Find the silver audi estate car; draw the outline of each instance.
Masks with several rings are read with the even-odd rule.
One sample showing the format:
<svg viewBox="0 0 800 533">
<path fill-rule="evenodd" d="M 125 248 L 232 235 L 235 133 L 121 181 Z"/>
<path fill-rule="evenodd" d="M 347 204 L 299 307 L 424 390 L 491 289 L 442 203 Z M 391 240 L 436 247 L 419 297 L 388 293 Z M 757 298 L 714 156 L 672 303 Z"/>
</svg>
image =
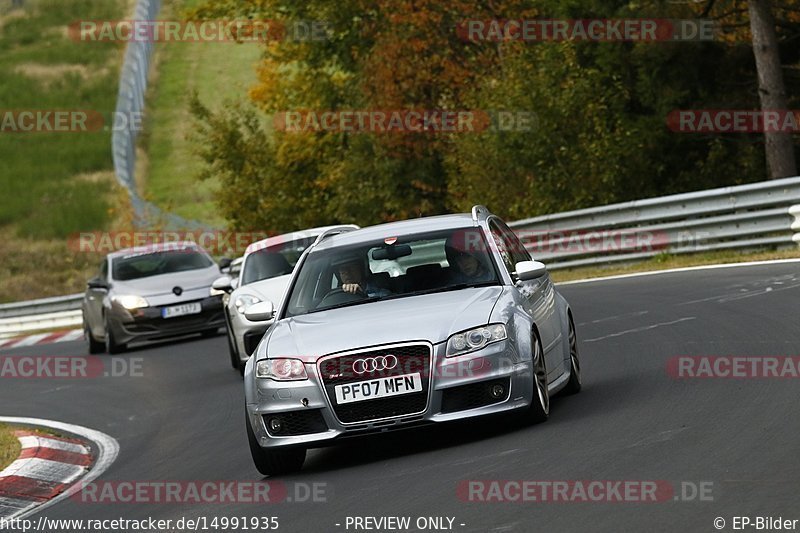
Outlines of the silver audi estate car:
<svg viewBox="0 0 800 533">
<path fill-rule="evenodd" d="M 246 426 L 254 464 L 264 476 L 300 470 L 308 448 L 330 445 L 340 438 L 514 411 L 520 412 L 532 422 L 544 421 L 549 416 L 549 398 L 557 392 L 576 393 L 581 389 L 579 353 L 573 317 L 568 303 L 556 290 L 543 264 L 533 260 L 508 225 L 482 206 L 474 206 L 472 213 L 414 219 L 355 230 L 335 228 L 322 233 L 300 258 L 281 304 L 275 309 L 270 302 L 255 303 L 244 312 L 250 321 L 273 321 L 245 368 Z"/>
</svg>

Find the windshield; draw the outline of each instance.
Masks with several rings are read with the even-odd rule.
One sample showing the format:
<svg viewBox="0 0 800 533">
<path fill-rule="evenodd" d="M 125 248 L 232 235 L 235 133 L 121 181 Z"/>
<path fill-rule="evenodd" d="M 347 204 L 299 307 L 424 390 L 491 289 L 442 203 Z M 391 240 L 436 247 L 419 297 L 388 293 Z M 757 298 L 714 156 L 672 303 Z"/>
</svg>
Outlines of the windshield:
<svg viewBox="0 0 800 533">
<path fill-rule="evenodd" d="M 187 249 L 126 255 L 112 260 L 112 276 L 114 280 L 126 281 L 159 275 L 208 268 L 214 264 L 210 257 L 201 252 Z"/>
<path fill-rule="evenodd" d="M 467 229 L 473 237 L 468 247 L 463 246 L 465 229 L 441 231 L 394 238 L 353 246 L 314 251 L 307 257 L 289 296 L 286 316 L 293 316 L 369 302 L 470 287 L 500 284 L 498 274 L 482 231 L 476 228 Z"/>
<path fill-rule="evenodd" d="M 242 274 L 242 285 L 250 284 L 255 282 L 280 276 L 290 274 L 303 252 L 316 240 L 316 236 L 288 241 L 252 252 L 245 259 Z"/>
</svg>

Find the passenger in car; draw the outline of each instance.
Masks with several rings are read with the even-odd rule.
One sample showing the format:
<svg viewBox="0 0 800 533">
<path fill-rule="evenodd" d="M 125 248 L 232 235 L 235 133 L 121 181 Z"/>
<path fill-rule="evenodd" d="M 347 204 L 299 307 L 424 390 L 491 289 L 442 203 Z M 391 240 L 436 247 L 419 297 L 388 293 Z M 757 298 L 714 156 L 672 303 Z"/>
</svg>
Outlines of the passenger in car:
<svg viewBox="0 0 800 533">
<path fill-rule="evenodd" d="M 461 250 L 453 243 L 452 237 L 447 240 L 445 247 L 445 251 L 449 266 L 449 280 L 451 284 L 470 283 L 477 283 L 494 280 L 494 275 L 485 263 L 482 256 L 480 259 L 476 254 Z"/>
</svg>

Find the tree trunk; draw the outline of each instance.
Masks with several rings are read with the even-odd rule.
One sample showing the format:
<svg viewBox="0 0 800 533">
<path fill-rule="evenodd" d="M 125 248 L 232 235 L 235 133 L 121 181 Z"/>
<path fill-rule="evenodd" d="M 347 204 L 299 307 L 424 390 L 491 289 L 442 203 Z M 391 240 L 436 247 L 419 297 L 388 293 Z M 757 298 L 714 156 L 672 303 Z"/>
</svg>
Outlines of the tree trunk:
<svg viewBox="0 0 800 533">
<path fill-rule="evenodd" d="M 757 70 L 760 102 L 762 111 L 787 109 L 787 100 L 780 59 L 775 24 L 771 11 L 769 0 L 749 0 L 749 10 L 753 49 Z M 767 165 L 770 179 L 784 178 L 797 175 L 792 133 L 764 132 Z"/>
</svg>

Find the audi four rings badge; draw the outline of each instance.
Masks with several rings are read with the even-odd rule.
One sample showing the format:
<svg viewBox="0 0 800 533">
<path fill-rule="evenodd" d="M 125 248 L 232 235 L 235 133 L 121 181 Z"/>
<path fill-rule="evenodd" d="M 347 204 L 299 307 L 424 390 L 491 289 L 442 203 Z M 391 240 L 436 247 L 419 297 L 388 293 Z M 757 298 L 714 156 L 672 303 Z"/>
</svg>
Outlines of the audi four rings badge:
<svg viewBox="0 0 800 533">
<path fill-rule="evenodd" d="M 393 355 L 388 355 L 386 356 L 380 356 L 362 359 L 357 359 L 353 364 L 353 371 L 357 374 L 363 374 L 367 372 L 372 372 L 392 369 L 396 367 L 398 363 L 397 357 Z"/>
</svg>

